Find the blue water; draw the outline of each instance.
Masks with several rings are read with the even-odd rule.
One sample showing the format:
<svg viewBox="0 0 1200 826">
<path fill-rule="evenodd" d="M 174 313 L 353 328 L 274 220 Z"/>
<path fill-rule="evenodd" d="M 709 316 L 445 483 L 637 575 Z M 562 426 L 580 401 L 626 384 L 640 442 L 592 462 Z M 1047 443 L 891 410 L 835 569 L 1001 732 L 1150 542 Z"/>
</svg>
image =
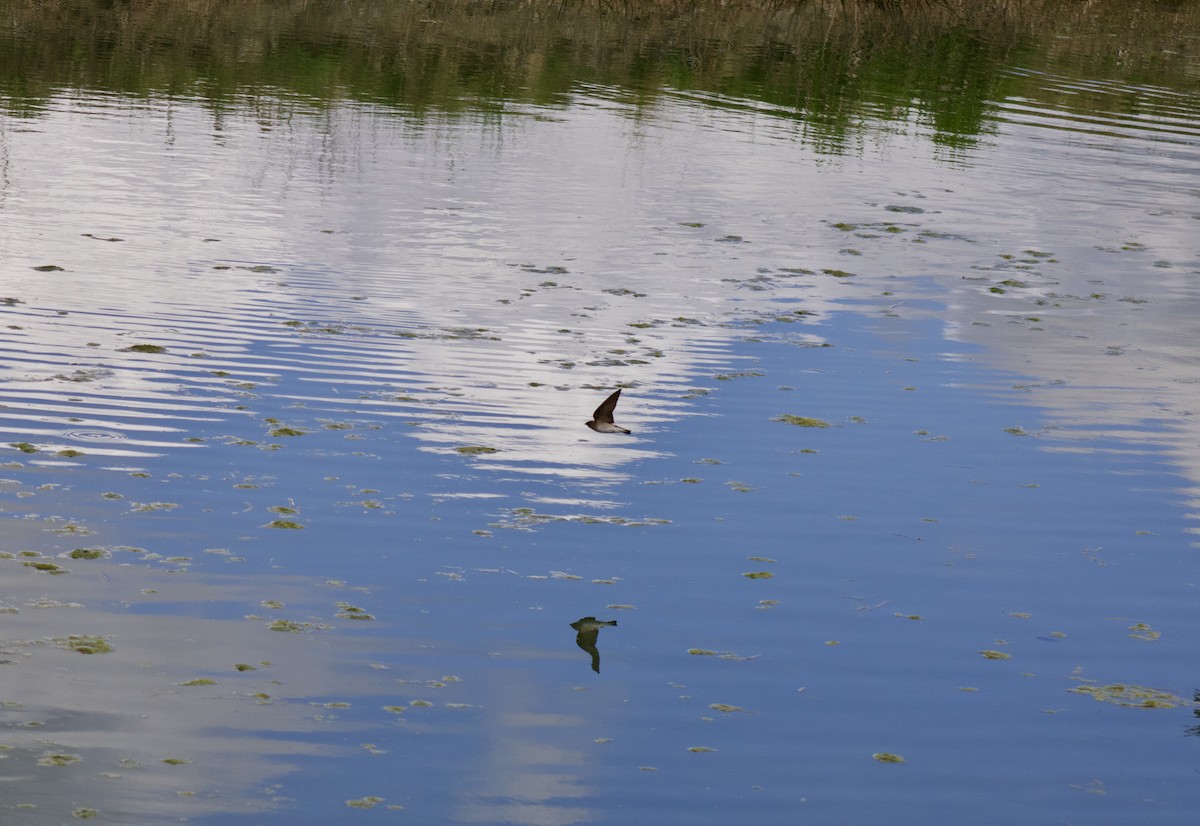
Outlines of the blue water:
<svg viewBox="0 0 1200 826">
<path fill-rule="evenodd" d="M 353 820 L 524 824 L 1193 823 L 1197 806 L 1197 449 L 1196 223 L 1194 94 L 1011 66 L 1008 81 L 1037 76 L 1045 98 L 988 101 L 968 141 L 899 110 L 863 117 L 836 147 L 804 131 L 799 111 L 699 89 L 665 89 L 643 102 L 623 87 L 573 79 L 552 102 L 446 100 L 426 113 L 334 96 L 318 111 L 268 89 L 219 113 L 188 94 L 127 95 L 66 86 L 26 112 L 0 112 L 0 771 L 0 822 L 336 824 Z M 616 386 L 627 436 L 594 434 L 583 423 Z M 99 637 L 112 651 L 81 654 L 78 637 Z M 590 638 L 571 623 L 616 620 Z"/>
</svg>

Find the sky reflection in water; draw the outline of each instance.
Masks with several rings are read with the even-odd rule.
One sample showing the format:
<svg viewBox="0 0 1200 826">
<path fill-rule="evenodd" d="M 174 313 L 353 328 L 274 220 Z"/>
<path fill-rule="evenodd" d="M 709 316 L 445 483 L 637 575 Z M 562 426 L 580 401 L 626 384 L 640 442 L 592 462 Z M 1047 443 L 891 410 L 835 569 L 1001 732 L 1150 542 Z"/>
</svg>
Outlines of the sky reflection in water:
<svg viewBox="0 0 1200 826">
<path fill-rule="evenodd" d="M 502 118 L 406 119 L 348 103 L 318 119 L 213 115 L 183 99 L 124 106 L 121 98 L 60 95 L 36 121 L 3 120 L 4 316 L 0 443 L 14 444 L 3 472 L 3 589 L 7 765 L 0 804 L 50 824 L 90 806 L 116 822 L 197 821 L 341 823 L 350 802 L 426 822 L 661 823 L 860 821 L 886 810 L 896 823 L 1072 820 L 1186 822 L 1197 801 L 1191 691 L 1197 687 L 1192 523 L 1198 472 L 1192 307 L 1196 297 L 1195 129 L 1119 118 L 1096 131 L 1006 102 L 986 145 L 949 151 L 918 121 L 866 135 L 861 154 L 827 157 L 794 140 L 795 121 L 679 92 L 643 111 L 596 85 L 552 109 L 512 104 Z M 1174 709 L 1135 709 L 1069 691 L 1114 682 L 1162 689 L 1180 700 Z M 582 423 L 618 383 L 629 438 L 594 435 Z M 588 616 L 620 622 L 598 634 L 599 676 L 570 623 Z M 115 650 L 87 657 L 67 649 L 69 634 L 102 635 Z M 832 426 L 806 429 L 774 420 L 784 414 L 818 417 Z M 103 559 L 72 559 L 75 548 L 101 549 Z M 61 576 L 22 563 L 64 566 Z"/>
</svg>

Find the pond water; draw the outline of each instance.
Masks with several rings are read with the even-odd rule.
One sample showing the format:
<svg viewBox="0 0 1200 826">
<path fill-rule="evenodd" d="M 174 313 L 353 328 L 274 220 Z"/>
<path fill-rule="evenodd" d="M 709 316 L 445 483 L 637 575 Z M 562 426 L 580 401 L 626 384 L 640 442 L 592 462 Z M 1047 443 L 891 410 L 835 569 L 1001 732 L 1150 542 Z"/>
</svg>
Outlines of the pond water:
<svg viewBox="0 0 1200 826">
<path fill-rule="evenodd" d="M 520 824 L 935 823 L 1192 823 L 1200 800 L 1197 520 L 1200 499 L 1200 12 L 1195 4 L 1016 4 L 1001 18 L 940 7 L 700 5 L 683 15 L 667 5 L 394 3 L 113 4 L 75 1 L 0 6 L 0 375 L 0 805 L 4 823 L 501 823 Z M 594 408 L 617 387 L 623 436 L 585 428 Z"/>
</svg>

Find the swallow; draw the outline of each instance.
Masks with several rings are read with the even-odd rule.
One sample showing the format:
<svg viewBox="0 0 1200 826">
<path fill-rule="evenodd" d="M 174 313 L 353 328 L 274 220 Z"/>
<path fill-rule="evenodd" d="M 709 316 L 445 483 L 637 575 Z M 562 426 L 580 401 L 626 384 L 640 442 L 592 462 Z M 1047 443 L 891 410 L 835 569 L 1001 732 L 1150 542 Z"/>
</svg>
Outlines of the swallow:
<svg viewBox="0 0 1200 826">
<path fill-rule="evenodd" d="M 617 433 L 630 434 L 631 431 L 615 424 L 613 412 L 621 394 L 621 389 L 614 391 L 595 411 L 592 420 L 586 423 L 589 428 L 600 433 Z"/>
<path fill-rule="evenodd" d="M 601 627 L 618 625 L 616 621 L 601 621 L 592 616 L 588 616 L 571 623 L 570 626 L 577 631 L 576 644 L 583 650 L 591 655 L 591 668 L 595 673 L 600 673 L 600 656 L 597 646 L 598 634 Z"/>
</svg>

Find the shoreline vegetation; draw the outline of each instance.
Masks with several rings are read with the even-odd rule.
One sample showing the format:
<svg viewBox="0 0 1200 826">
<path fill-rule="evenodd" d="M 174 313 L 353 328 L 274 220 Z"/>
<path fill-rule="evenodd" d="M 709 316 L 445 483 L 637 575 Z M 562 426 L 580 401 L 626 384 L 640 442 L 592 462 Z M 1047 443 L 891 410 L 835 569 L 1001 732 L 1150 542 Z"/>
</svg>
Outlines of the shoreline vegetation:
<svg viewBox="0 0 1200 826">
<path fill-rule="evenodd" d="M 186 97 L 220 109 L 326 108 L 348 100 L 395 108 L 415 117 L 495 110 L 498 114 L 509 101 L 554 107 L 583 86 L 605 87 L 640 109 L 669 92 L 699 93 L 720 101 L 755 99 L 803 122 L 835 151 L 864 117 L 926 121 L 946 144 L 967 142 L 985 130 L 988 102 L 1014 96 L 1045 100 L 1040 73 L 1049 70 L 1075 78 L 1106 77 L 1134 86 L 1158 86 L 1192 95 L 1200 90 L 1200 0 L 624 0 L 404 0 L 277 0 L 231 3 L 221 0 L 0 0 L 0 112 L 34 118 L 57 96 L 82 91 L 141 97 Z"/>
</svg>

